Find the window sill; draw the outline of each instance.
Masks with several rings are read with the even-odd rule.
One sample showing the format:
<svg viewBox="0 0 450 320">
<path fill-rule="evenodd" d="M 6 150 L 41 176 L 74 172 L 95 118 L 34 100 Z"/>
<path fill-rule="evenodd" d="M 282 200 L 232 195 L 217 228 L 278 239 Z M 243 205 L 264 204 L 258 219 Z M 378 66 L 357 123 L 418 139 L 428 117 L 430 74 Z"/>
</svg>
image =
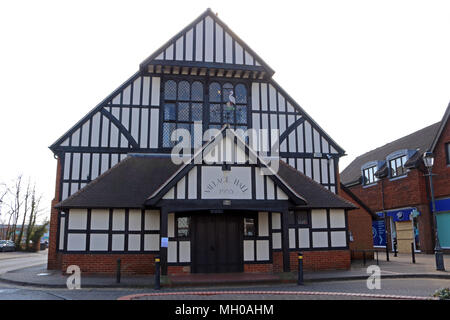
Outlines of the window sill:
<svg viewBox="0 0 450 320">
<path fill-rule="evenodd" d="M 363 188 L 369 188 L 377 185 L 377 182 L 374 182 L 374 183 L 363 185 Z"/>
<path fill-rule="evenodd" d="M 388 180 L 390 181 L 394 181 L 405 178 L 409 175 L 405 174 L 404 175 L 392 177 Z"/>
</svg>

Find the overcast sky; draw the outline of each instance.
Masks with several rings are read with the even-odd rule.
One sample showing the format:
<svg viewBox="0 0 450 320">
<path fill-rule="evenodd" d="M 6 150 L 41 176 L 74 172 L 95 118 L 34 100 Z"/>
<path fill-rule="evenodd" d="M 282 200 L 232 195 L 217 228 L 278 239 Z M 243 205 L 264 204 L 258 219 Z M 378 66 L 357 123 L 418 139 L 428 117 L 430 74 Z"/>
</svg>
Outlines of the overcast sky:
<svg viewBox="0 0 450 320">
<path fill-rule="evenodd" d="M 440 120 L 450 99 L 450 1 L 395 1 L 335 1 L 232 1 L 110 1 L 0 1 L 0 181 L 8 182 L 20 173 L 33 178 L 44 195 L 44 205 L 49 207 L 54 194 L 56 161 L 48 147 L 105 97 L 135 72 L 142 61 L 209 7 L 276 71 L 274 78 L 347 153 L 340 163 L 341 170 L 358 155 L 424 127 Z"/>
</svg>

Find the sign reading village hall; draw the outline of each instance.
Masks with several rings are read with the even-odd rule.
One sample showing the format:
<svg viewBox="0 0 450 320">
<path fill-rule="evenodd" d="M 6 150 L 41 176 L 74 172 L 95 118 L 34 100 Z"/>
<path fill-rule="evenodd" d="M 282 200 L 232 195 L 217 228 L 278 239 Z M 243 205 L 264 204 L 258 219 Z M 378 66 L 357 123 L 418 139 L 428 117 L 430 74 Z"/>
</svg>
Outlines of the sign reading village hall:
<svg viewBox="0 0 450 320">
<path fill-rule="evenodd" d="M 232 167 L 230 171 L 222 171 L 222 167 L 202 167 L 202 199 L 251 199 L 252 194 L 251 177 L 251 170 L 247 167 Z"/>
</svg>

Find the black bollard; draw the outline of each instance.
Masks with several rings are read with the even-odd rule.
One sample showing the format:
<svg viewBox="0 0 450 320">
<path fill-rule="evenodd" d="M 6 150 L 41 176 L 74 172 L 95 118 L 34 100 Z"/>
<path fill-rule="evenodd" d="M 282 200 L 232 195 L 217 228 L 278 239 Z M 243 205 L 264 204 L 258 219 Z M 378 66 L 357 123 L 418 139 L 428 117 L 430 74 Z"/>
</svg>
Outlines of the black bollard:
<svg viewBox="0 0 450 320">
<path fill-rule="evenodd" d="M 116 276 L 116 283 L 120 283 L 121 277 L 121 259 L 117 259 L 117 263 Z"/>
<path fill-rule="evenodd" d="M 416 263 L 415 256 L 414 243 L 411 243 L 412 260 L 412 263 L 416 264 L 414 263 Z"/>
<path fill-rule="evenodd" d="M 397 257 L 397 241 L 395 238 L 394 243 L 394 257 Z"/>
<path fill-rule="evenodd" d="M 157 256 L 155 258 L 155 290 L 160 290 L 160 258 L 161 257 Z"/>
<path fill-rule="evenodd" d="M 298 254 L 298 285 L 303 285 L 303 255 L 300 251 Z"/>
</svg>

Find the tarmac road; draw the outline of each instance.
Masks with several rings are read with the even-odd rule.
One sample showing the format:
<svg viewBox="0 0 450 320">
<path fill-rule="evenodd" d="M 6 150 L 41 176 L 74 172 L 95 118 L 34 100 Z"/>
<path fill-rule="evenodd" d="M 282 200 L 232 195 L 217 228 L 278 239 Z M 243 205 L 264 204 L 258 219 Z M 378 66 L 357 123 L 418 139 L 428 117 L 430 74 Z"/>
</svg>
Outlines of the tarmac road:
<svg viewBox="0 0 450 320">
<path fill-rule="evenodd" d="M 0 252 L 0 274 L 2 274 L 11 271 L 33 266 L 45 264 L 47 261 L 47 250 L 46 250 L 35 253 L 23 252 Z"/>
</svg>

